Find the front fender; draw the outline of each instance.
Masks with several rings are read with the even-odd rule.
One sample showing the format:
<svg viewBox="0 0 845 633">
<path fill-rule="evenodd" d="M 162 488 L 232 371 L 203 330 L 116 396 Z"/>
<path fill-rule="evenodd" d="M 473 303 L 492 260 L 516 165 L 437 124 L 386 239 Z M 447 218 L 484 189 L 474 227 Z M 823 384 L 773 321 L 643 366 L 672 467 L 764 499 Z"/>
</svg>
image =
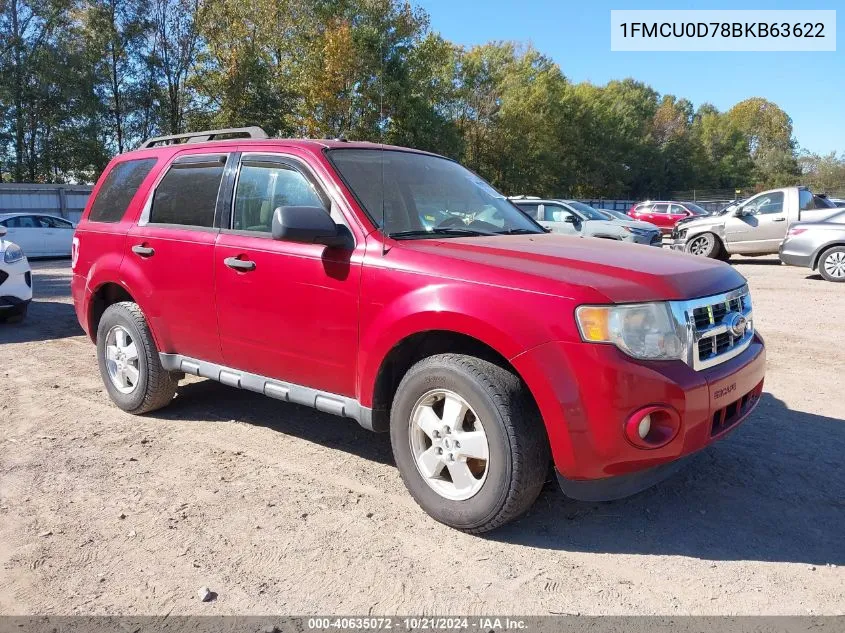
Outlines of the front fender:
<svg viewBox="0 0 845 633">
<path fill-rule="evenodd" d="M 375 301 L 362 306 L 362 317 L 357 391 L 362 405 L 372 407 L 375 382 L 382 363 L 392 349 L 409 336 L 430 331 L 446 331 L 466 335 L 484 343 L 508 360 L 535 346 L 554 339 L 568 339 L 574 334 L 574 323 L 568 324 L 565 315 L 572 312 L 563 308 L 561 298 L 513 289 L 474 284 L 461 281 L 439 280 L 438 283 L 426 284 L 383 303 Z M 560 319 L 550 319 L 549 314 L 560 313 Z M 373 289 L 379 283 L 373 280 Z"/>
</svg>

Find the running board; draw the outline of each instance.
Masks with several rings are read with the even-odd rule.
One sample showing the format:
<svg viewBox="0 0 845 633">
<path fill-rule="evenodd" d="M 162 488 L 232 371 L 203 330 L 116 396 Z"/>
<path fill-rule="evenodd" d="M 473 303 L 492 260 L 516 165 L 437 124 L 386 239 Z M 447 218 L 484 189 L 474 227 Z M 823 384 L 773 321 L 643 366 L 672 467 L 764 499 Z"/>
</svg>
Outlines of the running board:
<svg viewBox="0 0 845 633">
<path fill-rule="evenodd" d="M 353 419 L 366 429 L 374 431 L 372 409 L 362 406 L 356 399 L 278 380 L 177 354 L 159 353 L 160 361 L 164 370 L 182 372 L 214 380 L 226 385 L 262 394 L 280 400 L 310 407 L 323 412 Z"/>
</svg>

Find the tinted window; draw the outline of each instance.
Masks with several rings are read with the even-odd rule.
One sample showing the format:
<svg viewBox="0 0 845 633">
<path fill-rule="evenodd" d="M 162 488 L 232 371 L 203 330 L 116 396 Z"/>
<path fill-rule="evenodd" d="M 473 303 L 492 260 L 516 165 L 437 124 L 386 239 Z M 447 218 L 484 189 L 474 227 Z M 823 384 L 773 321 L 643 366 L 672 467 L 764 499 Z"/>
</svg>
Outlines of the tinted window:
<svg viewBox="0 0 845 633">
<path fill-rule="evenodd" d="M 607 218 L 595 209 L 587 204 L 576 201 L 572 201 L 567 203 L 569 207 L 573 208 L 577 212 L 587 219 L 592 220 L 604 220 Z"/>
<path fill-rule="evenodd" d="M 667 214 L 669 205 L 667 204 L 655 204 L 650 211 L 651 213 L 662 214 Z"/>
<path fill-rule="evenodd" d="M 264 164 L 244 164 L 241 168 L 235 198 L 232 229 L 265 232 L 271 232 L 273 212 L 277 207 L 290 206 L 308 206 L 325 208 L 324 204 L 311 183 L 303 174 L 289 166 Z"/>
<path fill-rule="evenodd" d="M 815 207 L 816 209 L 835 208 L 837 205 L 825 197 L 817 195 L 813 195 Z"/>
<path fill-rule="evenodd" d="M 204 227 L 213 227 L 216 203 L 225 163 L 221 160 L 210 159 L 211 162 L 199 162 L 174 163 L 158 186 L 154 195 L 149 221 L 150 223 L 171 224 Z"/>
<path fill-rule="evenodd" d="M 799 210 L 809 210 L 814 208 L 814 196 L 810 191 L 801 189 L 803 190 L 799 190 Z"/>
<path fill-rule="evenodd" d="M 146 159 L 128 160 L 115 165 L 106 177 L 92 205 L 88 220 L 98 222 L 117 222 L 121 220 L 136 192 L 156 162 L 155 157 Z"/>
<path fill-rule="evenodd" d="M 39 216 L 38 219 L 39 224 L 44 227 L 49 228 L 69 229 L 73 228 L 71 223 L 65 220 L 56 217 L 50 216 Z"/>
<path fill-rule="evenodd" d="M 37 223 L 34 216 L 16 216 L 18 217 L 13 217 L 6 220 L 6 226 L 9 228 L 36 228 L 41 226 Z"/>
</svg>

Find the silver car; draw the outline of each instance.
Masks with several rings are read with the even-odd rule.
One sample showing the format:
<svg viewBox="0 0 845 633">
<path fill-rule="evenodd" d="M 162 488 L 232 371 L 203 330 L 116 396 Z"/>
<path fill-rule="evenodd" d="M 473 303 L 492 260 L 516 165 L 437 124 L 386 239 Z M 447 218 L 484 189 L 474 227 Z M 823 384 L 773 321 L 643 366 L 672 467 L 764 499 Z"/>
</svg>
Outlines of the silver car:
<svg viewBox="0 0 845 633">
<path fill-rule="evenodd" d="M 828 281 L 845 282 L 845 211 L 841 211 L 823 221 L 813 222 L 799 222 L 791 225 L 786 238 L 780 247 L 779 255 L 782 262 L 790 265 L 806 267 L 817 271 Z"/>
<path fill-rule="evenodd" d="M 546 199 L 518 197 L 510 198 L 511 202 L 542 225 L 557 233 L 583 237 L 593 237 L 662 247 L 662 238 L 659 229 L 647 223 L 634 220 L 611 220 L 589 205 L 573 200 Z"/>
</svg>

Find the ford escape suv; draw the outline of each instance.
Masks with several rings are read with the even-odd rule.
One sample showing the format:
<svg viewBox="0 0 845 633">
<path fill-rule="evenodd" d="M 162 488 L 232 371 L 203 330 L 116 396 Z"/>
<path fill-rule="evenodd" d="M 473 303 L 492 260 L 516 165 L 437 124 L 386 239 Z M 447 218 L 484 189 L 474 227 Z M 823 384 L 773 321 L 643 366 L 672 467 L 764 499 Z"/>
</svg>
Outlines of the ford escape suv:
<svg viewBox="0 0 845 633">
<path fill-rule="evenodd" d="M 185 373 L 351 418 L 372 431 L 389 431 L 397 469 L 413 497 L 434 519 L 470 533 L 488 531 L 523 513 L 535 501 L 553 461 L 561 489 L 574 499 L 603 500 L 631 495 L 666 477 L 688 456 L 735 429 L 756 406 L 763 387 L 765 350 L 754 326 L 751 298 L 744 277 L 722 262 L 621 243 L 611 250 L 599 241 L 549 234 L 478 176 L 453 161 L 425 152 L 360 142 L 268 139 L 259 128 L 223 131 L 249 137 L 222 139 L 219 131 L 153 139 L 111 161 L 97 184 L 74 237 L 72 291 L 79 321 L 95 343 L 104 384 L 115 405 L 137 415 L 168 405 Z"/>
</svg>

